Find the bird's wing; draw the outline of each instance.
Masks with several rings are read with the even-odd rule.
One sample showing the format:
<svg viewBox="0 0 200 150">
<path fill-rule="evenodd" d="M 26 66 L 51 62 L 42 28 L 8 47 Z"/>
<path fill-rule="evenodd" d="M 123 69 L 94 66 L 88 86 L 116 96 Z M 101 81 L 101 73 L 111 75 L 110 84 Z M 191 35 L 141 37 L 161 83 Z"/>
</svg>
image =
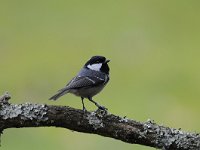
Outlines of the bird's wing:
<svg viewBox="0 0 200 150">
<path fill-rule="evenodd" d="M 76 89 L 80 88 L 89 87 L 98 86 L 100 84 L 104 83 L 104 79 L 94 76 L 95 77 L 83 76 L 78 76 L 74 78 L 66 85 L 66 87 L 64 88 L 69 89 Z"/>
</svg>

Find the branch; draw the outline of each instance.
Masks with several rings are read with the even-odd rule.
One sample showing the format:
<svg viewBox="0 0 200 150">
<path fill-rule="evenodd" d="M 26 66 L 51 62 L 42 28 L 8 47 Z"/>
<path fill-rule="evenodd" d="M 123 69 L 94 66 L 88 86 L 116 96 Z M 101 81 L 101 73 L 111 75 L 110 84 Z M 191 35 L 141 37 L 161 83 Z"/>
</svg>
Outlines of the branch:
<svg viewBox="0 0 200 150">
<path fill-rule="evenodd" d="M 162 126 L 158 125 L 152 121 L 148 121 L 143 123 L 122 117 L 110 114 L 106 111 L 98 110 L 94 112 L 87 112 L 85 113 L 81 110 L 65 106 L 58 106 L 39 104 L 26 103 L 22 104 L 11 104 L 7 101 L 11 98 L 7 93 L 0 98 L 0 133 L 5 129 L 11 128 L 34 127 L 41 127 L 50 126 L 66 128 L 72 130 L 80 132 L 96 134 L 107 137 L 109 137 L 123 141 L 128 143 L 145 145 L 148 146 L 163 149 L 192 150 L 196 149 L 200 149 L 200 135 L 193 133 L 188 133 L 180 130 Z"/>
</svg>

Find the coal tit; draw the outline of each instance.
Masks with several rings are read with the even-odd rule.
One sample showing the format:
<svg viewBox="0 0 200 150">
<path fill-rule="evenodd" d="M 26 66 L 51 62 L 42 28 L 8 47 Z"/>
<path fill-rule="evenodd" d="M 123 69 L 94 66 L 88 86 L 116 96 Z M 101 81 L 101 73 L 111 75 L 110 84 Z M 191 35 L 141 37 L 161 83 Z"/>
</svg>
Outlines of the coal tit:
<svg viewBox="0 0 200 150">
<path fill-rule="evenodd" d="M 106 108 L 100 105 L 92 99 L 92 97 L 99 93 L 105 86 L 108 83 L 109 79 L 109 70 L 110 70 L 108 65 L 107 63 L 111 60 L 107 60 L 105 57 L 101 56 L 94 56 L 89 60 L 88 60 L 84 66 L 76 76 L 63 88 L 58 91 L 58 93 L 51 97 L 49 100 L 56 100 L 60 97 L 64 95 L 64 94 L 71 93 L 77 96 L 81 97 L 83 107 L 83 111 L 86 111 L 86 109 L 84 105 L 84 98 L 86 98 L 90 101 L 94 103 L 99 109 L 101 109 L 105 110 Z"/>
</svg>

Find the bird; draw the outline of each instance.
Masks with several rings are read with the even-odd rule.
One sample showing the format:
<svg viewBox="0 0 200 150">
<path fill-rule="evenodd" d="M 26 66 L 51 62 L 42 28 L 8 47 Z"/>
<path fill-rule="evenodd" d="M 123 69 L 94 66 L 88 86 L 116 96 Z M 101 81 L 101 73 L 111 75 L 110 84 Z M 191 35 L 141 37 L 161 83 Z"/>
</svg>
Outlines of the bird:
<svg viewBox="0 0 200 150">
<path fill-rule="evenodd" d="M 97 109 L 106 110 L 107 110 L 107 108 L 98 104 L 98 103 L 93 100 L 93 97 L 102 91 L 102 90 L 110 80 L 109 73 L 110 69 L 107 63 L 111 61 L 103 56 L 94 56 L 89 59 L 75 77 L 70 80 L 66 86 L 58 91 L 56 94 L 49 98 L 49 100 L 56 100 L 62 96 L 68 93 L 69 93 L 73 94 L 81 98 L 83 110 L 84 112 L 87 111 L 85 106 L 84 104 L 84 100 L 85 98 L 92 102 L 93 103 L 99 108 Z"/>
</svg>

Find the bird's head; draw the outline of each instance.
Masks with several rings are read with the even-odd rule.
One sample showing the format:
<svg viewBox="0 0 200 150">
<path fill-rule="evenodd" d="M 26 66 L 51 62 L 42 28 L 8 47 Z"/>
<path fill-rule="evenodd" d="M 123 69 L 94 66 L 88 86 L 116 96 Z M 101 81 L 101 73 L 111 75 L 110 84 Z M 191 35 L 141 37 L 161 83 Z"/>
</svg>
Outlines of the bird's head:
<svg viewBox="0 0 200 150">
<path fill-rule="evenodd" d="M 109 67 L 107 63 L 111 60 L 107 60 L 104 56 L 94 56 L 89 59 L 91 60 L 88 60 L 84 66 L 85 67 L 88 69 L 90 69 L 96 71 L 100 71 L 104 73 L 109 74 Z"/>
</svg>

